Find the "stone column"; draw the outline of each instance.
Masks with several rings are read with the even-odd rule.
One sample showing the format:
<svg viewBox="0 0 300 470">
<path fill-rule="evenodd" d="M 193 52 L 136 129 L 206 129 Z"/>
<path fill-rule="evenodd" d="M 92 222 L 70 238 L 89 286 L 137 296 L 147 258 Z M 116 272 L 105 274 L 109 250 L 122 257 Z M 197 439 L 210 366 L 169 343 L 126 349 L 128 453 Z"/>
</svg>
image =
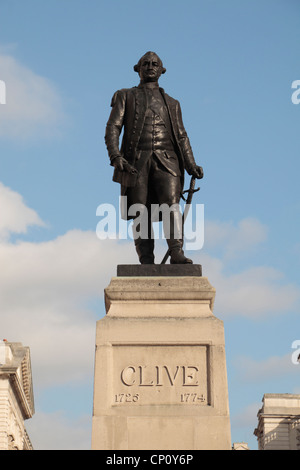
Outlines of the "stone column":
<svg viewBox="0 0 300 470">
<path fill-rule="evenodd" d="M 195 265 L 185 266 L 181 271 L 184 275 L 179 276 L 175 266 L 166 265 L 162 268 L 135 267 L 139 270 L 123 269 L 123 275 L 112 278 L 105 292 L 106 317 L 97 322 L 96 344 L 92 448 L 108 450 L 163 450 L 173 449 L 190 450 L 231 449 L 229 410 L 223 322 L 213 315 L 215 290 L 206 278 L 201 276 Z"/>
</svg>

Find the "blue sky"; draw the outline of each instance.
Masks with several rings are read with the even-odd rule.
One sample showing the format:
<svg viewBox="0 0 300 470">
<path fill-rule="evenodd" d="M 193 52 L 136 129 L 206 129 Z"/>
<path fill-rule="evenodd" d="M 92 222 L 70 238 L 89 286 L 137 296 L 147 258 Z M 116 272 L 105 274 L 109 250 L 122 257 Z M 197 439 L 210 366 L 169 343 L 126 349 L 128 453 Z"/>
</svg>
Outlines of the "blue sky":
<svg viewBox="0 0 300 470">
<path fill-rule="evenodd" d="M 264 393 L 300 393 L 299 368 L 291 362 L 292 342 L 300 338 L 299 319 L 299 270 L 300 252 L 299 229 L 299 138 L 300 106 L 292 103 L 292 82 L 300 79 L 300 3 L 296 0 L 168 0 L 158 1 L 46 0 L 0 0 L 0 79 L 6 82 L 7 104 L 0 106 L 0 255 L 2 268 L 0 285 L 1 329 L 3 337 L 30 346 L 34 375 L 36 415 L 27 426 L 35 448 L 90 448 L 95 322 L 104 315 L 103 292 L 118 263 L 137 262 L 131 242 L 101 241 L 96 237 L 97 207 L 104 202 L 118 206 L 119 187 L 111 181 L 112 173 L 104 143 L 104 132 L 113 93 L 118 89 L 137 85 L 138 77 L 132 68 L 144 52 L 154 49 L 161 57 L 168 72 L 161 77 L 160 85 L 181 103 L 184 122 L 198 163 L 204 167 L 205 176 L 194 199 L 205 206 L 205 243 L 202 251 L 190 253 L 194 261 L 203 264 L 203 271 L 217 291 L 215 315 L 224 321 L 225 330 L 232 434 L 232 441 L 246 441 L 254 449 L 257 441 L 252 434 L 257 422 L 256 415 Z M 163 255 L 165 247 L 162 243 L 157 250 Z"/>
</svg>

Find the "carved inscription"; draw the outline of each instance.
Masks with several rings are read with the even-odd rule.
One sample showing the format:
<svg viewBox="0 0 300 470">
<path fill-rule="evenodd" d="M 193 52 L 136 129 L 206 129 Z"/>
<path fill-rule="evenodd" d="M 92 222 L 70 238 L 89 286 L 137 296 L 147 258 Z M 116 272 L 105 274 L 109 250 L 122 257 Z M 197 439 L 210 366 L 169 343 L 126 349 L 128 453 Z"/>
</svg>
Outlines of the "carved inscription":
<svg viewBox="0 0 300 470">
<path fill-rule="evenodd" d="M 175 345 L 138 345 L 121 345 L 114 348 L 114 362 L 113 405 L 162 405 L 166 404 L 187 405 L 209 405 L 208 349 L 206 345 L 179 346 Z M 159 362 L 163 358 L 167 358 L 167 362 Z M 137 362 L 138 357 L 143 361 Z M 181 361 L 182 355 L 185 361 Z"/>
<path fill-rule="evenodd" d="M 128 387 L 135 385 L 142 387 L 158 387 L 166 385 L 174 386 L 175 383 L 184 386 L 199 386 L 198 376 L 199 370 L 198 366 L 193 366 L 177 365 L 174 367 L 165 365 L 161 366 L 157 365 L 152 366 L 140 365 L 138 366 L 126 366 L 121 372 L 121 382 Z"/>
<path fill-rule="evenodd" d="M 133 394 L 128 393 L 126 394 L 123 393 L 115 395 L 115 402 L 118 403 L 134 403 L 138 401 L 139 399 L 139 394 L 131 395 Z"/>
</svg>

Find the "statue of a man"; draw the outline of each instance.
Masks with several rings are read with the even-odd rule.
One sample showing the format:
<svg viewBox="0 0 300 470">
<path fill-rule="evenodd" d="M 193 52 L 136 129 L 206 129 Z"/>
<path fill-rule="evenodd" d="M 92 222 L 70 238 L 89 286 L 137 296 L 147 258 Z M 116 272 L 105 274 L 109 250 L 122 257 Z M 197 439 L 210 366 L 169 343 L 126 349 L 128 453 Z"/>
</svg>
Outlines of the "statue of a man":
<svg viewBox="0 0 300 470">
<path fill-rule="evenodd" d="M 199 179 L 203 178 L 203 168 L 196 165 L 189 139 L 185 130 L 182 120 L 181 110 L 179 102 L 168 95 L 158 85 L 159 78 L 166 70 L 157 54 L 153 52 L 147 52 L 134 67 L 140 78 L 140 84 L 136 87 L 120 90 L 115 93 L 111 103 L 112 109 L 106 128 L 105 140 L 111 164 L 115 168 L 113 180 L 121 184 L 121 196 L 127 196 L 127 207 L 137 204 L 146 209 L 148 216 L 148 229 L 146 237 L 137 235 L 134 237 L 136 250 L 141 264 L 154 264 L 154 241 L 150 208 L 151 204 L 166 205 L 176 208 L 170 212 L 169 230 L 165 235 L 168 245 L 170 256 L 170 263 L 175 264 L 193 263 L 190 259 L 185 256 L 183 250 L 183 238 L 177 235 L 182 232 L 182 216 L 179 209 L 179 202 L 183 187 L 185 171 Z M 127 211 L 122 217 L 128 219 L 133 218 L 133 232 L 139 233 L 136 221 L 139 219 Z M 119 137 L 124 127 L 121 149 L 119 151 Z"/>
</svg>

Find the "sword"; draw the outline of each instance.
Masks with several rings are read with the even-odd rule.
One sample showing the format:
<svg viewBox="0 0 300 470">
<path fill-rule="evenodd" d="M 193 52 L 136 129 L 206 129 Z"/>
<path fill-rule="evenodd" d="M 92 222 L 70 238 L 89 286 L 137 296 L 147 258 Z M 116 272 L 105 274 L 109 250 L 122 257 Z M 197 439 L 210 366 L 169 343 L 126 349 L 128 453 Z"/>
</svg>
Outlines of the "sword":
<svg viewBox="0 0 300 470">
<path fill-rule="evenodd" d="M 181 195 L 182 199 L 186 201 L 186 203 L 184 211 L 182 218 L 182 239 L 183 237 L 183 227 L 189 211 L 193 196 L 194 193 L 199 191 L 200 187 L 196 189 L 195 188 L 195 181 L 196 179 L 193 175 L 191 178 L 190 185 L 189 189 L 181 193 Z M 168 249 L 161 263 L 161 264 L 165 264 L 167 260 L 170 255 L 170 250 Z M 186 193 L 188 193 L 187 199 L 182 195 Z"/>
</svg>

